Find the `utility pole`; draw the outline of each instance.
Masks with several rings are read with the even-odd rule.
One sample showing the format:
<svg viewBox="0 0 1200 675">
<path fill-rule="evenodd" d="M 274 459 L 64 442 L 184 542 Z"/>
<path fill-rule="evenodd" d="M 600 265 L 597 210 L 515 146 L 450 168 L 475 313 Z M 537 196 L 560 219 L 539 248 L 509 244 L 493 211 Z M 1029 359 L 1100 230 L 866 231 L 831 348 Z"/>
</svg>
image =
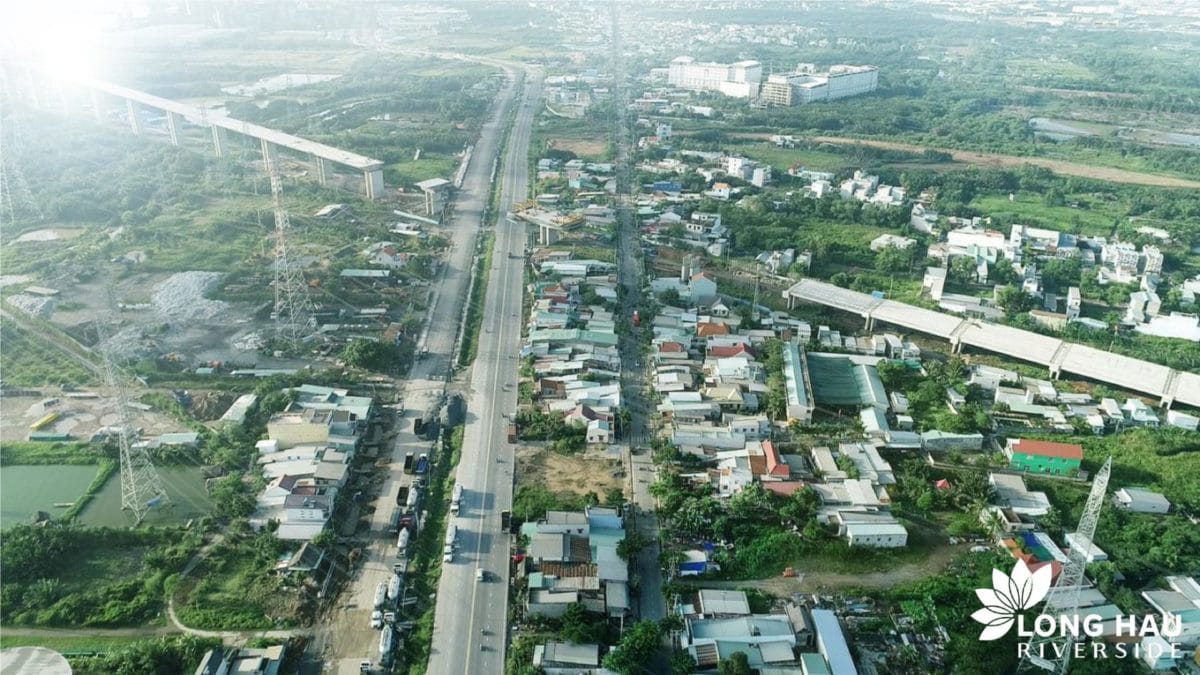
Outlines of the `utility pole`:
<svg viewBox="0 0 1200 675">
<path fill-rule="evenodd" d="M 1088 551 L 1079 550 L 1081 543 L 1091 547 L 1100 512 L 1106 497 L 1106 490 L 1111 471 L 1112 460 L 1111 455 L 1093 479 L 1092 487 L 1076 531 L 1076 545 L 1069 550 L 1068 560 L 1053 587 L 1042 613 L 1055 618 L 1062 616 L 1073 617 L 1079 612 L 1080 593 L 1087 561 Z M 1029 640 L 1025 654 L 1017 668 L 1017 673 L 1028 673 L 1043 670 L 1059 675 L 1065 675 L 1068 670 L 1074 645 L 1080 637 L 1069 633 L 1061 636 L 1042 637 L 1037 634 Z"/>
</svg>

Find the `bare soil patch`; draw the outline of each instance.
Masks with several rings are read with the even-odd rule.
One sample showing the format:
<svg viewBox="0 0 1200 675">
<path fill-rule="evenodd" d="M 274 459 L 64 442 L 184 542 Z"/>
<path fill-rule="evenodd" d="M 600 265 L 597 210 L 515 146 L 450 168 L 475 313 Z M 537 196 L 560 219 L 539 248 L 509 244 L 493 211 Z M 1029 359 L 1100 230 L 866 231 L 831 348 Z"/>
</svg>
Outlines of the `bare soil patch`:
<svg viewBox="0 0 1200 675">
<path fill-rule="evenodd" d="M 549 144 L 551 148 L 569 151 L 574 153 L 578 156 L 583 157 L 599 158 L 605 155 L 607 148 L 606 142 L 602 140 L 592 139 L 562 139 L 550 139 Z"/>
<path fill-rule="evenodd" d="M 600 453 L 589 452 L 579 455 L 564 455 L 539 446 L 521 445 L 516 449 L 518 480 L 522 484 L 543 486 L 553 492 L 567 492 L 582 495 L 593 492 L 602 497 L 611 488 L 627 488 L 627 481 L 623 477 L 625 469 L 619 460 L 610 458 Z M 621 476 L 613 476 L 614 472 L 621 472 Z"/>
</svg>

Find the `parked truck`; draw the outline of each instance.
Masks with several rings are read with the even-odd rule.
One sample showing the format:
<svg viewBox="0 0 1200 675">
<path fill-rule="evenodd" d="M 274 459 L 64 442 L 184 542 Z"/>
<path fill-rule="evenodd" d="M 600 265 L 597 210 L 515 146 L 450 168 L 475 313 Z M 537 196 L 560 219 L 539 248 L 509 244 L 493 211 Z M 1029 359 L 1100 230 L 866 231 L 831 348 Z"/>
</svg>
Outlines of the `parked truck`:
<svg viewBox="0 0 1200 675">
<path fill-rule="evenodd" d="M 397 541 L 397 558 L 402 559 L 406 559 L 409 544 L 411 536 L 410 530 L 406 527 L 400 529 Z"/>
<path fill-rule="evenodd" d="M 416 462 L 414 472 L 418 475 L 424 475 L 428 470 L 429 461 L 428 454 L 422 453 Z"/>
<path fill-rule="evenodd" d="M 515 423 L 509 423 L 507 429 L 507 437 L 509 443 L 516 443 L 518 439 L 517 427 Z"/>
<path fill-rule="evenodd" d="M 377 609 L 381 608 L 385 603 L 387 596 L 387 583 L 381 583 L 376 586 L 373 608 Z"/>
<path fill-rule="evenodd" d="M 408 452 L 405 457 L 404 468 L 404 473 L 408 474 L 412 474 L 414 466 L 415 454 L 412 452 Z"/>
<path fill-rule="evenodd" d="M 451 514 L 458 515 L 460 511 L 462 497 L 464 490 L 461 483 L 456 483 L 453 491 L 451 503 Z"/>
<path fill-rule="evenodd" d="M 402 507 L 406 505 L 411 488 L 408 486 L 400 486 L 396 499 L 396 504 Z"/>
</svg>

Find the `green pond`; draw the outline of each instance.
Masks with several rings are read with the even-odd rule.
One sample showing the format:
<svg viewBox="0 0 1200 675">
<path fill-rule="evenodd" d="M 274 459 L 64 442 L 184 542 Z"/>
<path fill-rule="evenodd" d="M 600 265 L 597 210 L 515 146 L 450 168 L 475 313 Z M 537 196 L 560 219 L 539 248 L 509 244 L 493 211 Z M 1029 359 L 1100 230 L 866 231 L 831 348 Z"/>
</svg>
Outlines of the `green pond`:
<svg viewBox="0 0 1200 675">
<path fill-rule="evenodd" d="M 161 525 L 182 523 L 207 514 L 211 509 L 212 503 L 207 494 L 200 469 L 196 467 L 158 466 L 158 471 L 170 500 L 170 505 L 163 508 L 153 508 L 148 512 L 144 522 L 150 525 Z M 80 520 L 84 525 L 118 527 L 131 525 L 133 520 L 130 513 L 121 510 L 121 489 L 119 472 L 115 472 L 86 507 L 80 516 Z"/>
<path fill-rule="evenodd" d="M 28 522 L 37 511 L 44 511 L 54 516 L 63 514 L 67 510 L 54 504 L 72 502 L 85 492 L 88 486 L 98 473 L 99 467 L 95 465 L 6 465 L 0 469 L 0 527 L 8 527 L 15 524 Z"/>
<path fill-rule="evenodd" d="M 28 522 L 36 511 L 45 511 L 55 517 L 67 510 L 54 504 L 72 502 L 83 494 L 100 469 L 94 465 L 13 465 L 0 468 L 0 527 L 7 527 L 17 523 Z M 144 522 L 151 525 L 161 525 L 183 523 L 207 514 L 212 508 L 199 467 L 168 467 L 158 469 L 170 500 L 169 507 L 151 509 Z M 121 510 L 120 473 L 115 471 L 79 516 L 80 523 L 91 526 L 125 527 L 132 524 L 132 514 Z"/>
</svg>

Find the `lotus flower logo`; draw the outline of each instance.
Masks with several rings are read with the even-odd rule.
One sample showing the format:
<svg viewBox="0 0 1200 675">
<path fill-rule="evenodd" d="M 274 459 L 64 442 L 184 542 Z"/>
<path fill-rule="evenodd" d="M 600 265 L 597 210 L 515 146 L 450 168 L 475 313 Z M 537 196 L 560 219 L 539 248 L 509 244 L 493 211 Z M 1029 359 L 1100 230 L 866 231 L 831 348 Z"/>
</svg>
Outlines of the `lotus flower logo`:
<svg viewBox="0 0 1200 675">
<path fill-rule="evenodd" d="M 992 641 L 1003 637 L 1013 625 L 1018 612 L 1035 606 L 1045 598 L 1049 591 L 1052 579 L 1051 567 L 1047 564 L 1035 572 L 1031 572 L 1024 561 L 1018 560 L 1010 577 L 998 570 L 993 570 L 992 582 L 993 588 L 975 590 L 977 595 L 983 605 L 981 609 L 972 614 L 971 618 L 984 625 L 979 640 L 984 641 Z"/>
</svg>

